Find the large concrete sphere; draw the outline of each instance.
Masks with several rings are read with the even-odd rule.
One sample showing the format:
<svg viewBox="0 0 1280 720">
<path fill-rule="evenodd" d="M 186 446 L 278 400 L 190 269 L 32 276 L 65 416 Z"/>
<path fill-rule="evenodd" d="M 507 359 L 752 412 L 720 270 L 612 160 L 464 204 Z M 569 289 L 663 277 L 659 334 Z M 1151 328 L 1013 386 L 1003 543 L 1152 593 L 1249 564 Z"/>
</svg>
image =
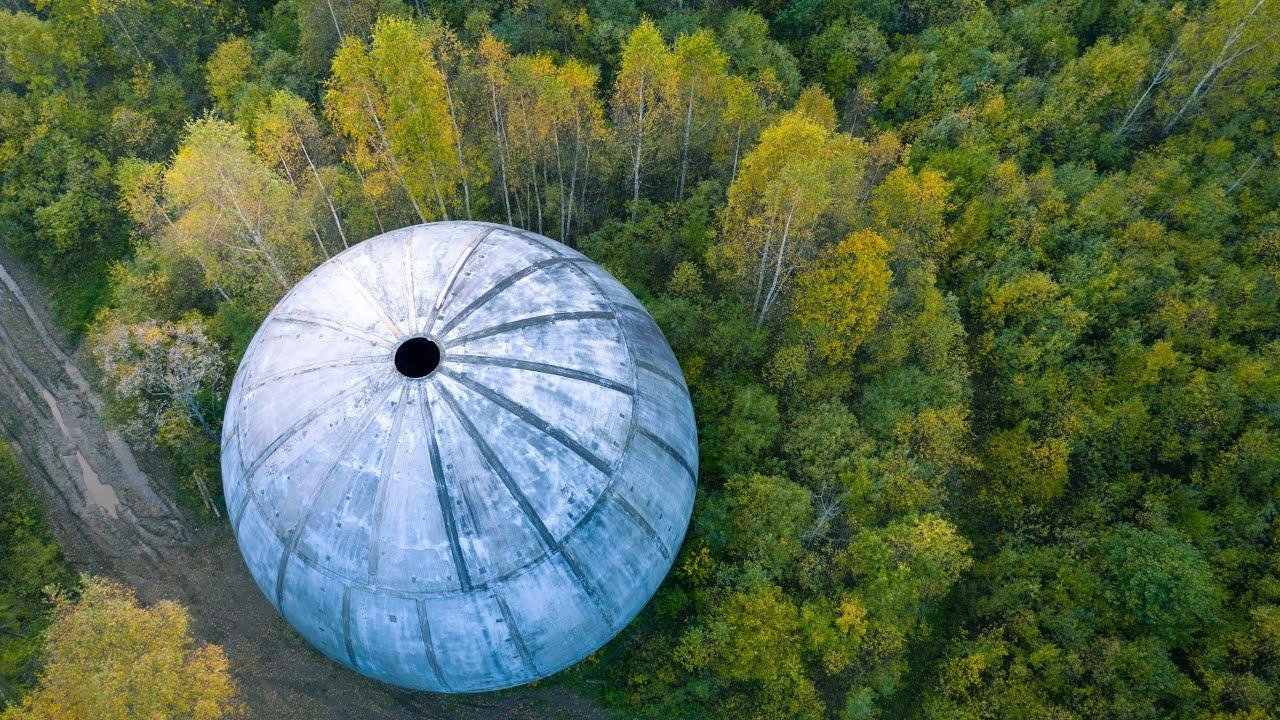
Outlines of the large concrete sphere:
<svg viewBox="0 0 1280 720">
<path fill-rule="evenodd" d="M 291 624 L 317 648 L 346 667 L 398 686 L 448 692 L 492 690 L 553 674 L 599 648 L 641 611 L 671 566 L 690 518 L 698 459 L 694 418 L 680 368 L 656 324 L 624 286 L 584 256 L 545 237 L 508 227 L 478 222 L 443 222 L 410 227 L 375 237 L 327 261 L 300 282 L 270 313 L 244 355 L 228 399 L 222 444 L 224 494 L 240 549 L 258 586 Z"/>
</svg>

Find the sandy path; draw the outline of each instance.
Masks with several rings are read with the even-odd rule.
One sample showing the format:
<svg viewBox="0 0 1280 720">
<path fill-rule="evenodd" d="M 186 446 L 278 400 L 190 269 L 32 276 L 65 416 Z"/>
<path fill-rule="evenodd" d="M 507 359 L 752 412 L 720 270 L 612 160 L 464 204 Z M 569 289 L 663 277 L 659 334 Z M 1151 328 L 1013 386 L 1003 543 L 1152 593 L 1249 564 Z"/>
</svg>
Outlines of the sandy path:
<svg viewBox="0 0 1280 720">
<path fill-rule="evenodd" d="M 171 597 L 190 607 L 198 636 L 225 647 L 252 718 L 314 720 L 446 718 L 606 718 L 607 714 L 562 687 L 535 687 L 495 694 L 455 697 L 396 690 L 343 669 L 317 653 L 284 623 L 258 590 L 245 569 L 228 529 L 221 524 L 195 531 L 160 483 L 151 483 L 122 437 L 101 424 L 102 401 L 58 340 L 43 294 L 7 252 L 0 248 L 0 436 L 11 443 L 30 472 L 60 545 L 75 568 L 116 578 L 135 587 L 145 602 Z"/>
</svg>

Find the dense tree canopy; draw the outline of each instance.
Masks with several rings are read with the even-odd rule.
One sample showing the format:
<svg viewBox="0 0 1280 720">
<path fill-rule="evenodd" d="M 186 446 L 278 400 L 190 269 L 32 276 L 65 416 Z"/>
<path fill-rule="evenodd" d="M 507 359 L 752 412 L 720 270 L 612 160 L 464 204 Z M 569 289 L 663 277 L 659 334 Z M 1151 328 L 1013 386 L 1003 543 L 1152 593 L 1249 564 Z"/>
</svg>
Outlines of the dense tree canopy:
<svg viewBox="0 0 1280 720">
<path fill-rule="evenodd" d="M 16 699 L 35 679 L 39 656 L 41 634 L 47 625 L 51 602 L 47 591 L 69 583 L 72 579 L 62 562 L 62 556 L 52 537 L 36 499 L 10 445 L 0 438 L 0 512 L 0 545 L 5 551 L 0 557 L 0 698 L 7 704 Z"/>
</svg>

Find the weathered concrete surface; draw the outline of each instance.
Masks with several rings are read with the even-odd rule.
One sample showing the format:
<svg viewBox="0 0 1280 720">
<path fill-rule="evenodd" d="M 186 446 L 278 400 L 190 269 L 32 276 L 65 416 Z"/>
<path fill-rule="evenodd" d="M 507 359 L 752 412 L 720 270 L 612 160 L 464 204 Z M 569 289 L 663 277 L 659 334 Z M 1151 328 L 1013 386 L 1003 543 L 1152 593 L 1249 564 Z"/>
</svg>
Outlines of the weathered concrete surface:
<svg viewBox="0 0 1280 720">
<path fill-rule="evenodd" d="M 523 683 L 560 670 L 600 647 L 640 612 L 670 567 L 691 515 L 698 458 L 694 419 L 680 368 L 656 325 L 628 291 L 583 255 L 539 235 L 487 223 L 451 222 L 411 227 L 371 239 L 326 262 L 296 286 L 269 315 L 248 349 L 231 390 L 223 435 L 223 477 L 230 518 L 251 573 L 270 601 L 317 649 L 350 668 L 400 686 L 450 692 L 489 690 Z M 404 339 L 427 336 L 443 349 L 439 369 L 415 380 L 397 372 L 392 357 Z"/>
</svg>

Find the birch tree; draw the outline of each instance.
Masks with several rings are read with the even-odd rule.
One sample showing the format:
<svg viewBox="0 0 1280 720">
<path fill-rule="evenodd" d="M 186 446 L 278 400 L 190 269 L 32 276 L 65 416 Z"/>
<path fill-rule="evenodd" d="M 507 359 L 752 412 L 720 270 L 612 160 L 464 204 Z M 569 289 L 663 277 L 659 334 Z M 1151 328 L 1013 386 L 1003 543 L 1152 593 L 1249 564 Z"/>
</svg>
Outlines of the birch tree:
<svg viewBox="0 0 1280 720">
<path fill-rule="evenodd" d="M 436 39 L 424 25 L 398 18 L 382 18 L 375 26 L 369 57 L 387 112 L 385 131 L 393 153 L 403 158 L 403 165 L 410 169 L 406 181 L 415 196 L 427 198 L 433 219 L 450 219 L 464 214 L 459 190 L 463 183 L 463 166 L 456 152 L 457 141 L 444 74 L 436 62 Z"/>
<path fill-rule="evenodd" d="M 561 240 L 568 242 L 573 236 L 576 222 L 580 224 L 588 212 L 587 191 L 597 177 L 603 176 L 606 156 L 598 150 L 608 134 L 603 105 L 597 95 L 598 71 L 577 60 L 571 58 L 557 69 L 558 86 L 562 94 L 562 110 L 556 117 L 556 142 L 561 214 Z"/>
<path fill-rule="evenodd" d="M 483 101 L 489 121 L 490 141 L 498 171 L 496 177 L 507 224 L 514 224 L 514 219 L 511 196 L 510 166 L 507 136 L 507 123 L 508 69 L 511 59 L 507 46 L 492 35 L 486 33 L 479 43 L 477 53 L 477 65 L 483 81 Z"/>
<path fill-rule="evenodd" d="M 164 176 L 167 168 L 161 163 L 128 158 L 117 163 L 116 180 L 119 192 L 119 205 L 136 224 L 140 242 L 134 246 L 132 264 L 118 266 L 113 272 L 112 282 L 114 299 L 118 303 L 130 296 L 144 296 L 136 305 L 163 316 L 163 308 L 172 312 L 189 310 L 198 302 L 197 298 L 207 288 L 213 289 L 224 302 L 230 300 L 230 294 L 221 286 L 201 255 L 182 248 L 176 253 L 173 241 L 179 233 L 164 199 Z M 136 271 L 138 266 L 148 268 L 144 276 Z M 199 272 L 193 275 L 190 265 L 195 265 Z"/>
<path fill-rule="evenodd" d="M 847 135 L 833 132 L 802 113 L 792 111 L 764 131 L 756 148 L 744 159 L 738 176 L 729 188 L 728 201 L 721 219 L 722 243 L 717 253 L 729 270 L 746 284 L 755 323 L 761 325 L 784 293 L 794 272 L 848 227 L 854 209 L 850 200 L 858 186 L 866 156 L 865 144 Z"/>
<path fill-rule="evenodd" d="M 467 142 L 474 135 L 469 131 L 476 122 L 476 116 L 483 117 L 483 105 L 478 93 L 467 96 L 467 91 L 475 82 L 471 48 L 462 42 L 453 31 L 439 21 L 432 19 L 423 23 L 433 58 L 441 73 L 453 137 L 455 157 L 459 170 L 465 218 L 471 219 L 478 206 L 473 210 L 473 202 L 479 203 L 480 197 L 473 198 L 473 188 L 483 186 L 489 169 L 481 160 L 483 155 Z"/>
<path fill-rule="evenodd" d="M 679 177 L 675 196 L 677 201 L 682 200 L 690 173 L 691 155 L 702 154 L 712 146 L 715 132 L 726 108 L 729 88 L 727 71 L 728 57 L 719 47 L 711 31 L 703 30 L 696 33 L 683 35 L 677 39 L 672 57 L 674 85 L 669 102 L 674 105 L 671 109 L 678 118 L 680 137 Z"/>
<path fill-rule="evenodd" d="M 313 76 L 321 77 L 326 71 L 338 45 L 349 36 L 368 40 L 377 19 L 385 15 L 408 15 L 408 8 L 397 0 L 299 0 L 290 4 L 290 10 L 295 13 L 298 31 L 298 57 L 303 67 Z"/>
<path fill-rule="evenodd" d="M 393 155 L 383 118 L 387 113 L 386 102 L 369 59 L 365 43 L 357 38 L 348 37 L 340 45 L 334 57 L 324 99 L 324 112 L 333 125 L 349 142 L 346 159 L 356 171 L 363 189 L 375 211 L 394 209 L 397 204 L 397 195 L 411 206 L 419 221 L 425 221 L 418 198 L 409 189 L 400 161 Z"/>
<path fill-rule="evenodd" d="M 232 295 L 250 295 L 264 303 L 279 296 L 316 263 L 316 255 L 306 243 L 307 229 L 290 186 L 251 151 L 243 131 L 221 120 L 207 117 L 189 122 L 183 143 L 163 177 L 164 202 L 170 222 L 163 239 L 177 251 L 193 254 L 208 271 L 208 281 Z"/>
<path fill-rule="evenodd" d="M 630 158 L 631 220 L 635 220 L 636 203 L 640 200 L 643 175 L 647 164 L 652 162 L 655 151 L 651 146 L 653 137 L 659 135 L 658 125 L 665 120 L 658 112 L 659 106 L 670 93 L 672 86 L 671 68 L 672 64 L 671 52 L 654 24 L 646 18 L 632 32 L 623 48 L 619 71 L 612 90 L 612 102 L 616 131 Z"/>
<path fill-rule="evenodd" d="M 1177 46 L 1175 42 L 1164 55 L 1160 63 L 1152 73 L 1148 81 L 1144 84 L 1143 89 L 1116 128 L 1113 135 L 1112 142 L 1123 140 L 1133 127 L 1140 114 L 1145 108 L 1153 92 L 1157 90 L 1171 75 L 1173 71 L 1173 62 L 1177 55 Z"/>
<path fill-rule="evenodd" d="M 289 182 L 304 205 L 310 207 L 314 200 L 322 199 L 333 229 L 343 248 L 349 247 L 349 242 L 338 208 L 318 165 L 323 138 L 318 122 L 307 102 L 289 91 L 279 90 L 272 95 L 265 110 L 255 121 L 255 149 L 268 164 L 277 166 Z M 320 235 L 320 223 L 309 217 L 311 228 L 324 255 L 329 254 Z"/>
<path fill-rule="evenodd" d="M 1252 77 L 1273 77 L 1280 62 L 1280 4 L 1272 0 L 1219 0 L 1208 9 L 1202 17 L 1185 26 L 1178 40 L 1184 70 L 1169 82 L 1165 105 L 1170 113 L 1162 128 L 1162 134 L 1168 135 L 1195 110 L 1212 91 Z"/>
<path fill-rule="evenodd" d="M 766 110 L 752 83 L 734 74 L 727 77 L 725 92 L 725 107 L 721 122 L 718 127 L 720 138 L 718 143 L 720 151 L 727 160 L 729 168 L 728 179 L 730 183 L 736 178 L 742 152 L 753 145 L 766 118 Z"/>
<path fill-rule="evenodd" d="M 446 219 L 466 214 L 460 191 L 463 181 L 463 165 L 459 161 L 453 121 L 449 113 L 449 95 L 442 72 L 437 64 L 431 35 L 422 24 L 402 18 L 384 17 L 374 27 L 372 43 L 367 45 L 359 38 L 348 36 L 338 48 L 325 97 L 325 112 L 351 144 L 351 161 L 361 172 L 371 193 L 385 203 L 387 194 L 400 191 L 419 220 Z"/>
<path fill-rule="evenodd" d="M 508 182 L 521 224 L 543 233 L 543 211 L 548 193 L 546 169 L 555 151 L 552 145 L 554 123 L 556 84 L 556 71 L 554 63 L 548 55 L 512 57 L 508 63 L 505 98 L 505 145 L 509 173 Z"/>
<path fill-rule="evenodd" d="M 568 240 L 585 208 L 590 173 L 604 166 L 599 151 L 592 152 L 606 138 L 603 106 L 594 92 L 598 77 L 596 71 L 573 58 L 559 65 L 548 55 L 511 55 L 504 44 L 490 36 L 483 39 L 478 53 L 484 103 L 489 109 L 488 135 L 498 169 L 495 180 L 508 220 Z"/>
</svg>

